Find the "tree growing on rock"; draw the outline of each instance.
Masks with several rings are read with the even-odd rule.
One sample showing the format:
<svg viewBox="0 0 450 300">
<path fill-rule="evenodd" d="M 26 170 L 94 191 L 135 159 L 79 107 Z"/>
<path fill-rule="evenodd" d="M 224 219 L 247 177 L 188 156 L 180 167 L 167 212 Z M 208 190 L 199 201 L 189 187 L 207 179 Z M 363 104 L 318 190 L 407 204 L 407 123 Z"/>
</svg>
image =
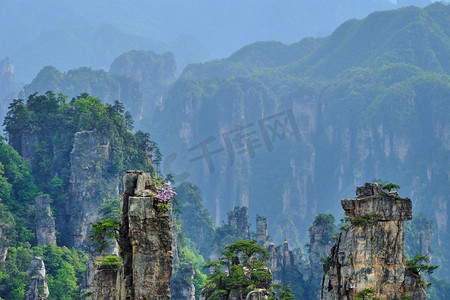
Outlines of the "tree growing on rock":
<svg viewBox="0 0 450 300">
<path fill-rule="evenodd" d="M 388 192 L 392 192 L 390 191 L 394 189 L 395 190 L 401 189 L 400 188 L 400 186 L 394 183 L 389 183 L 385 185 L 381 188 L 384 190 L 388 190 Z"/>
<path fill-rule="evenodd" d="M 272 275 L 268 266 L 264 261 L 269 258 L 268 252 L 262 247 L 256 244 L 256 240 L 249 241 L 239 240 L 227 246 L 218 260 L 209 262 L 203 267 L 212 269 L 212 273 L 208 275 L 207 280 L 203 287 L 202 293 L 210 300 L 217 299 L 229 299 L 233 297 L 237 299 L 245 299 L 246 295 L 251 292 L 257 290 L 264 290 L 268 291 L 272 289 Z"/>
</svg>

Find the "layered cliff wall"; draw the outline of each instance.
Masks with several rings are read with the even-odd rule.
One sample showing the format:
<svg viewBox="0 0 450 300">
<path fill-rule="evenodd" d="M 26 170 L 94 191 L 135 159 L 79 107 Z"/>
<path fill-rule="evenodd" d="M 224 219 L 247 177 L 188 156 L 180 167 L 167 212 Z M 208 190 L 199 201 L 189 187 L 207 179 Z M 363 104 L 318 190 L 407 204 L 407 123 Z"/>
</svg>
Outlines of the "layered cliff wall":
<svg viewBox="0 0 450 300">
<path fill-rule="evenodd" d="M 322 282 L 321 299 L 325 300 L 338 299 L 354 299 L 368 293 L 372 296 L 381 299 L 399 299 L 403 296 L 408 296 L 416 300 L 426 299 L 425 293 L 420 284 L 420 276 L 416 270 L 407 267 L 404 252 L 404 221 L 412 219 L 412 204 L 409 198 L 401 198 L 395 193 L 385 193 L 379 184 L 366 184 L 356 190 L 357 199 L 343 199 L 341 203 L 348 218 L 349 222 L 339 235 L 324 266 L 325 273 Z"/>
<path fill-rule="evenodd" d="M 170 299 L 170 279 L 172 271 L 172 235 L 169 217 L 165 211 L 160 208 L 156 199 L 156 189 L 149 174 L 141 171 L 126 171 L 123 184 L 124 190 L 121 201 L 122 211 L 120 223 L 120 255 L 122 262 L 117 279 L 118 300 L 130 299 Z"/>
<path fill-rule="evenodd" d="M 131 299 L 171 299 L 170 288 L 170 278 L 172 274 L 172 230 L 168 215 L 165 209 L 160 206 L 156 196 L 156 188 L 149 173 L 141 171 L 127 171 L 123 179 L 123 193 L 121 199 L 121 213 L 119 233 L 119 251 L 121 262 L 118 269 L 110 265 L 97 265 L 93 277 L 93 282 L 89 287 L 90 299 L 126 300 Z"/>
<path fill-rule="evenodd" d="M 99 209 L 103 201 L 111 197 L 118 196 L 119 178 L 113 174 L 108 174 L 104 171 L 110 163 L 110 158 L 111 146 L 109 137 L 98 133 L 94 131 L 82 131 L 75 134 L 74 139 L 73 148 L 70 154 L 70 181 L 69 194 L 71 201 L 66 201 L 66 218 L 58 218 L 61 220 L 69 220 L 58 227 L 65 227 L 71 236 L 69 243 L 77 247 L 83 247 L 86 243 L 91 224 L 97 221 L 99 217 Z"/>
<path fill-rule="evenodd" d="M 56 238 L 55 223 L 51 209 L 48 195 L 40 195 L 35 198 L 35 205 L 36 213 L 35 211 L 36 225 L 36 239 L 38 244 L 41 245 L 52 244 L 56 245 Z"/>
<path fill-rule="evenodd" d="M 49 296 L 49 291 L 48 286 L 46 280 L 46 271 L 45 267 L 44 262 L 41 257 L 34 257 L 31 262 L 28 271 L 28 273 L 31 278 L 31 283 L 28 291 L 26 294 L 26 300 L 46 300 Z"/>
</svg>

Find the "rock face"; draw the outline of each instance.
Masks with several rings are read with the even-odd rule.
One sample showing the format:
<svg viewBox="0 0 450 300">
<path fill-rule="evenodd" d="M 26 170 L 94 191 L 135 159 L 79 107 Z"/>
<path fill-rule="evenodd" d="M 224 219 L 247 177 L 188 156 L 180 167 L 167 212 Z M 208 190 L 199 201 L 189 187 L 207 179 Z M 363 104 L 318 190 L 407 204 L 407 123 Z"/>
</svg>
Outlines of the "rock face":
<svg viewBox="0 0 450 300">
<path fill-rule="evenodd" d="M 358 198 L 341 200 L 342 205 L 351 223 L 339 234 L 336 242 L 331 249 L 331 254 L 324 265 L 326 270 L 322 282 L 321 299 L 355 299 L 372 288 L 374 292 L 371 296 L 383 299 L 398 299 L 402 296 L 409 296 L 413 299 L 426 299 L 426 295 L 420 284 L 420 276 L 417 271 L 406 266 L 404 251 L 404 221 L 412 218 L 412 209 L 411 200 L 407 198 L 399 198 L 396 193 L 385 193 L 379 184 L 373 183 L 357 188 L 357 194 Z"/>
<path fill-rule="evenodd" d="M 56 227 L 61 234 L 61 243 L 67 245 L 74 246 L 78 248 L 82 248 L 86 246 L 87 238 L 90 227 L 90 223 L 96 222 L 100 216 L 98 214 L 100 206 L 104 200 L 119 196 L 119 176 L 116 174 L 110 174 L 107 170 L 111 160 L 110 155 L 111 151 L 110 138 L 95 131 L 83 131 L 75 133 L 74 138 L 73 146 L 70 156 L 70 175 L 69 186 L 63 190 L 67 200 L 64 208 L 57 212 L 56 219 Z M 35 160 L 39 143 L 39 138 L 37 132 L 32 132 L 25 130 L 10 133 L 10 143 L 26 161 L 31 163 Z M 56 153 L 59 151 L 56 144 L 52 152 Z"/>
<path fill-rule="evenodd" d="M 36 221 L 36 237 L 38 245 L 52 244 L 56 245 L 55 223 L 50 206 L 49 199 L 48 195 L 44 195 L 35 197 Z"/>
<path fill-rule="evenodd" d="M 303 268 L 301 251 L 300 253 L 300 249 L 290 250 L 289 245 L 286 240 L 282 245 L 275 247 L 273 243 L 270 243 L 266 248 L 270 255 L 270 259 L 269 264 L 272 272 L 274 284 L 280 284 L 283 286 L 298 284 L 303 284 L 304 280 L 301 271 Z"/>
<path fill-rule="evenodd" d="M 170 279 L 172 271 L 172 235 L 170 222 L 167 213 L 159 208 L 155 197 L 156 189 L 149 174 L 141 171 L 127 171 L 124 177 L 123 186 L 124 190 L 121 201 L 122 211 L 120 223 L 120 255 L 122 263 L 118 273 L 117 281 L 118 299 L 122 300 L 131 299 L 170 299 Z"/>
<path fill-rule="evenodd" d="M 303 275 L 301 271 L 304 268 L 301 250 L 297 248 L 293 250 L 289 250 L 289 244 L 287 240 L 281 245 L 277 246 L 272 242 L 270 240 L 268 233 L 268 222 L 266 217 L 264 216 L 257 215 L 256 220 L 256 239 L 258 244 L 266 249 L 270 255 L 269 264 L 272 274 L 274 284 L 280 284 L 284 286 L 297 284 L 301 285 L 304 281 Z M 259 293 L 258 296 L 264 296 L 264 294 Z M 257 297 L 256 293 L 255 295 L 251 295 L 251 297 Z"/>
<path fill-rule="evenodd" d="M 110 139 L 106 136 L 97 133 L 92 131 L 83 131 L 75 133 L 73 148 L 70 154 L 70 160 L 71 172 L 69 192 L 72 199 L 66 203 L 66 214 L 69 221 L 67 224 L 60 224 L 60 228 L 66 226 L 68 232 L 72 234 L 71 239 L 67 242 L 79 248 L 85 246 L 90 227 L 90 223 L 96 222 L 99 217 L 98 213 L 100 206 L 104 200 L 119 195 L 118 189 L 119 181 L 117 176 L 108 174 L 106 170 L 110 161 Z M 58 218 L 64 221 L 65 218 Z"/>
<path fill-rule="evenodd" d="M 31 163 L 36 156 L 36 149 L 39 143 L 39 139 L 36 133 L 31 132 L 27 130 L 24 130 L 16 132 L 9 132 L 9 143 L 27 162 Z"/>
<path fill-rule="evenodd" d="M 40 257 L 34 257 L 30 264 L 28 271 L 28 273 L 32 280 L 28 291 L 26 295 L 26 300 L 44 300 L 48 298 L 49 292 L 47 284 L 45 280 L 46 272 L 44 262 Z"/>
<path fill-rule="evenodd" d="M 6 59 L 0 60 L 0 117 L 3 119 L 8 109 L 8 105 L 12 100 L 14 96 L 15 85 L 14 74 L 15 74 L 13 62 L 8 58 L 4 58 Z"/>
<path fill-rule="evenodd" d="M 267 217 L 263 216 L 257 215 L 256 220 L 256 239 L 259 245 L 261 246 L 265 246 L 269 241 L 268 228 L 268 224 Z"/>
<path fill-rule="evenodd" d="M 164 97 L 170 84 L 174 82 L 175 78 L 176 63 L 174 56 L 171 52 L 167 52 L 160 55 L 150 51 L 134 50 L 121 55 L 112 62 L 110 69 L 110 73 L 125 76 L 133 79 L 140 84 L 144 96 L 142 102 L 134 105 L 140 105 L 134 108 L 133 112 L 137 113 L 136 118 L 138 120 L 142 119 L 144 115 L 148 115 L 153 113 L 155 109 L 160 109 L 163 107 Z"/>
<path fill-rule="evenodd" d="M 0 223 L 0 261 L 5 261 L 7 256 L 8 248 L 7 239 L 5 235 L 5 231 L 9 228 L 9 225 L 5 223 Z"/>
<path fill-rule="evenodd" d="M 179 269 L 178 267 L 173 277 L 172 275 L 171 286 L 171 300 L 195 300 L 195 287 L 193 283 L 194 275 L 194 266 L 189 263 L 180 263 Z"/>
<path fill-rule="evenodd" d="M 245 239 L 249 239 L 250 235 L 249 225 L 248 220 L 248 208 L 244 206 L 240 207 L 234 207 L 233 211 L 231 211 L 228 215 L 228 224 Z"/>
<path fill-rule="evenodd" d="M 310 280 L 312 284 L 313 293 L 316 299 L 320 294 L 321 285 L 320 285 L 323 274 L 322 261 L 328 254 L 333 244 L 332 236 L 335 231 L 334 222 L 334 218 L 330 221 L 329 215 L 317 215 L 313 223 L 309 230 L 309 254 L 310 276 Z"/>
<path fill-rule="evenodd" d="M 95 271 L 94 280 L 95 284 L 93 293 L 89 299 L 96 300 L 113 300 L 117 299 L 116 281 L 117 277 L 117 270 L 114 266 L 110 266 L 104 265 L 106 266 L 97 266 Z"/>
</svg>

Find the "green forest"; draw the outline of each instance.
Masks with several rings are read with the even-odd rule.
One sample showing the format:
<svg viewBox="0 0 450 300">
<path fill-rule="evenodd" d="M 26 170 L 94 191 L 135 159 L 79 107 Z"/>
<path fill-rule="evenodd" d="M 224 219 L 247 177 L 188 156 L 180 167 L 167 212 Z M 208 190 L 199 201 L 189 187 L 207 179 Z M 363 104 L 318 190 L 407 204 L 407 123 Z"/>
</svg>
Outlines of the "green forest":
<svg viewBox="0 0 450 300">
<path fill-rule="evenodd" d="M 377 182 L 410 199 L 413 206 L 413 220 L 405 222 L 405 257 L 423 278 L 429 299 L 445 299 L 450 293 L 450 261 L 446 252 L 450 244 L 447 201 L 450 190 L 448 171 L 450 167 L 450 5 L 438 2 L 422 8 L 410 6 L 388 11 L 377 11 L 362 19 L 349 19 L 327 36 L 305 38 L 291 44 L 274 41 L 256 42 L 242 47 L 226 58 L 190 64 L 177 73 L 175 65 L 178 57 L 169 52 L 158 54 L 147 49 L 127 52 L 113 60 L 108 71 L 86 67 L 68 68 L 44 67 L 17 97 L 11 96 L 3 124 L 5 133 L 0 137 L 0 300 L 25 299 L 30 284 L 29 267 L 36 256 L 44 261 L 50 299 L 78 299 L 89 294 L 86 279 L 95 257 L 103 253 L 89 236 L 103 233 L 98 225 L 106 225 L 115 233 L 119 223 L 122 176 L 126 170 L 143 170 L 152 174 L 154 181 L 171 181 L 177 193 L 168 207 L 176 244 L 172 285 L 183 287 L 194 283 L 196 300 L 202 293 L 210 299 L 243 297 L 256 288 L 263 288 L 280 299 L 318 299 L 324 270 L 330 270 L 331 258 L 326 255 L 342 230 L 352 225 L 365 226 L 370 219 L 345 219 L 339 199 L 353 197 L 355 188 L 367 182 Z M 47 215 L 45 226 L 52 225 L 54 242 L 40 245 L 38 213 Z M 181 275 L 187 264 L 195 270 L 192 282 Z M 38 196 L 47 196 L 49 207 L 40 207 L 36 201 Z M 101 250 L 109 251 L 115 234 L 111 234 Z M 107 256 L 96 265 L 121 263 Z"/>
</svg>

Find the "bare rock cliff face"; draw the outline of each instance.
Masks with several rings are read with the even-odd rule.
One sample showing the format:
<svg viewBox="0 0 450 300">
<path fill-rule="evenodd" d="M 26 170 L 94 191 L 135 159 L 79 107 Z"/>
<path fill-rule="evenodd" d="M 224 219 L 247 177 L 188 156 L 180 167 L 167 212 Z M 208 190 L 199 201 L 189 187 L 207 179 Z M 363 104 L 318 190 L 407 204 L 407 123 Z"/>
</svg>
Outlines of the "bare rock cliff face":
<svg viewBox="0 0 450 300">
<path fill-rule="evenodd" d="M 124 177 L 124 192 L 121 199 L 122 211 L 120 226 L 120 254 L 122 261 L 118 274 L 117 281 L 118 299 L 122 300 L 131 299 L 170 299 L 170 279 L 172 272 L 172 232 L 168 214 L 160 209 L 155 197 L 156 189 L 148 173 L 140 171 L 127 171 Z"/>
<path fill-rule="evenodd" d="M 195 287 L 193 283 L 195 273 L 193 264 L 189 263 L 181 263 L 179 267 L 176 271 L 172 278 L 171 287 L 171 300 L 195 300 Z"/>
<path fill-rule="evenodd" d="M 404 221 L 412 219 L 412 207 L 411 200 L 407 198 L 399 198 L 396 193 L 385 193 L 379 184 L 372 183 L 357 189 L 357 199 L 345 199 L 341 201 L 343 207 L 352 224 L 347 225 L 345 229 L 339 234 L 336 242 L 331 249 L 331 255 L 325 268 L 329 267 L 324 276 L 322 282 L 321 299 L 325 300 L 338 299 L 354 299 L 369 289 L 376 291 L 371 296 L 383 299 L 399 299 L 403 295 L 418 300 L 426 299 L 426 295 L 420 284 L 420 276 L 416 271 L 407 267 L 404 252 Z"/>
<path fill-rule="evenodd" d="M 94 285 L 90 287 L 93 289 L 92 293 L 89 297 L 85 297 L 85 299 L 90 300 L 113 300 L 117 299 L 116 281 L 117 277 L 117 269 L 113 266 L 104 265 L 106 266 L 96 266 L 95 268 L 94 281 L 93 279 Z"/>
<path fill-rule="evenodd" d="M 333 230 L 329 225 L 329 224 L 320 219 L 315 219 L 312 225 L 309 230 L 310 239 L 309 244 L 309 250 L 310 276 L 312 284 L 314 290 L 314 294 L 317 299 L 320 294 L 320 284 L 323 274 L 322 261 L 328 254 L 333 244 L 331 238 L 331 234 Z"/>
<path fill-rule="evenodd" d="M 50 206 L 49 200 L 49 196 L 45 195 L 35 197 L 36 219 L 36 237 L 38 245 L 52 244 L 56 245 L 55 223 Z"/>
<path fill-rule="evenodd" d="M 8 106 L 14 97 L 15 83 L 14 74 L 15 74 L 13 62 L 9 58 L 5 58 L 2 60 L 0 60 L 0 115 L 1 119 L 3 119 L 8 110 Z"/>
<path fill-rule="evenodd" d="M 68 226 L 67 232 L 71 232 L 72 236 L 70 241 L 75 247 L 80 248 L 86 244 L 90 228 L 90 223 L 95 223 L 99 217 L 98 212 L 103 201 L 111 197 L 118 196 L 118 190 L 119 180 L 117 176 L 112 174 L 107 174 L 105 170 L 110 162 L 110 138 L 92 131 L 83 131 L 75 134 L 73 149 L 70 155 L 71 176 L 70 179 L 70 195 L 72 199 L 67 203 L 66 212 L 69 222 L 60 226 Z"/>
<path fill-rule="evenodd" d="M 165 95 L 170 84 L 173 83 L 176 77 L 176 64 L 174 55 L 169 52 L 164 53 L 160 55 L 150 51 L 138 50 L 134 50 L 123 54 L 114 60 L 110 68 L 110 74 L 124 75 L 133 79 L 139 83 L 144 95 L 142 103 L 133 103 L 133 112 L 137 113 L 136 120 L 141 120 L 147 114 L 151 114 L 163 107 Z"/>
<path fill-rule="evenodd" d="M 6 236 L 5 231 L 7 231 L 10 226 L 8 224 L 4 223 L 0 223 L 0 261 L 5 261 L 8 252 L 8 248 L 9 248 Z"/>
<path fill-rule="evenodd" d="M 48 298 L 49 294 L 49 290 L 45 279 L 46 273 L 44 262 L 40 257 L 34 257 L 30 264 L 28 271 L 28 273 L 31 278 L 31 283 L 28 291 L 26 295 L 26 300 L 44 300 Z"/>
<path fill-rule="evenodd" d="M 231 211 L 228 215 L 228 223 L 235 231 L 240 233 L 244 239 L 249 239 L 250 235 L 250 232 L 248 220 L 248 208 L 244 206 L 240 207 L 235 207 L 232 212 Z"/>
</svg>

